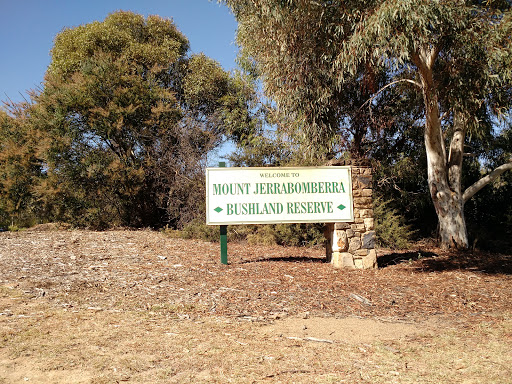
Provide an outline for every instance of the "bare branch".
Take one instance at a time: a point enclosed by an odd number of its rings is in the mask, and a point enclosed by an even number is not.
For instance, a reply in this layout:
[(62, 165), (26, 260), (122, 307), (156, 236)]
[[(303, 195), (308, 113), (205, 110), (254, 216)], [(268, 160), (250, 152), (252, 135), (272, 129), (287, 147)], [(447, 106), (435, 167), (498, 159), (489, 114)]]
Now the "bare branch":
[(397, 83), (402, 82), (407, 82), (412, 84), (420, 88), (421, 90), (422, 86), (420, 83), (410, 79), (400, 79), (395, 81), (394, 81), (386, 85), (377, 91), (376, 94), (366, 101), (360, 108), (361, 109), (367, 104), (372, 102), (379, 94), (387, 88)]
[(466, 189), (463, 194), (463, 199), (465, 203), (468, 200), (481, 189), (488, 184), (494, 180), (503, 173), (508, 170), (512, 170), (512, 161), (502, 165), (498, 167), (487, 175), (482, 178)]

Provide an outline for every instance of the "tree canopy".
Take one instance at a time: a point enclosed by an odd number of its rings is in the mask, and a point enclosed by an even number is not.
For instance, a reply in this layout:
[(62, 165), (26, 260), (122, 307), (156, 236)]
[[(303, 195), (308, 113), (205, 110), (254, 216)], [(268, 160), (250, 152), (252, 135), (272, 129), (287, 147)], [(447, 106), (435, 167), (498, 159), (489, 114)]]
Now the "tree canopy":
[[(445, 246), (468, 247), (463, 208), (465, 203), (478, 189), (512, 167), (509, 147), (499, 155), (505, 163), (463, 190), (462, 177), (465, 149), (471, 139), (481, 138), (496, 141), (510, 129), (509, 122), (498, 123), (511, 108), (512, 71), (511, 58), (512, 5), (511, 1), (383, 0), (354, 1), (262, 0), (226, 0), (239, 22), (238, 37), (244, 57), (253, 59), (265, 84), (268, 96), (274, 99), (278, 107), (297, 117), (302, 124), (296, 125), (309, 143), (327, 143), (346, 128), (347, 102), (329, 103), (341, 99), (333, 95), (349, 93), (356, 87), (363, 89), (369, 85), (371, 95), (365, 104), (373, 110), (382, 105), (391, 89), (410, 98), (411, 90), (418, 96), (411, 98), (422, 111), (428, 182), (431, 197), (439, 219), (441, 243)], [(376, 75), (385, 71), (385, 84), (375, 81)], [(325, 121), (326, 112), (331, 117), (339, 115), (328, 124), (317, 124)], [(401, 116), (412, 115), (404, 110)], [(347, 121), (351, 127), (355, 121)], [(400, 129), (392, 132), (400, 135)]]
[(11, 116), (0, 109), (0, 223), (7, 223), (11, 225), (25, 225), (29, 223), (29, 217), (38, 213), (32, 197), (32, 187), (42, 175), (41, 162), (38, 156), (37, 135), (31, 135), (31, 130), (26, 117), (22, 109), (14, 109), (15, 116)]
[(252, 127), (251, 103), (254, 93), (251, 85), (240, 76), (230, 75), (216, 62), (202, 54), (189, 55), (189, 42), (170, 20), (155, 16), (144, 17), (133, 13), (120, 11), (111, 14), (103, 21), (65, 29), (56, 36), (50, 65), (46, 74), (42, 91), (33, 96), (33, 102), (26, 112), (30, 126), (42, 138), (39, 146), (44, 174), (31, 189), (34, 197), (51, 218), (82, 225), (104, 226), (117, 225), (146, 226), (176, 225), (201, 209), (194, 203), (202, 194), (203, 171), (208, 153), (227, 137), (242, 138)]

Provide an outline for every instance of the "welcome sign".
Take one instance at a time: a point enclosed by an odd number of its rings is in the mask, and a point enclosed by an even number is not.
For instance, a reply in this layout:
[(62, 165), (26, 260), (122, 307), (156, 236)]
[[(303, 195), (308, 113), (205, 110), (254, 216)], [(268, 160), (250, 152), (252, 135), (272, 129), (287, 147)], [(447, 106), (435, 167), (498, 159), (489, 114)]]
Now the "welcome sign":
[(207, 190), (206, 194), (207, 224), (212, 225), (243, 224), (289, 223), (322, 222), (341, 222), (354, 221), (353, 210), (351, 175), (350, 167), (284, 167), (282, 168), (207, 168), (206, 173)]

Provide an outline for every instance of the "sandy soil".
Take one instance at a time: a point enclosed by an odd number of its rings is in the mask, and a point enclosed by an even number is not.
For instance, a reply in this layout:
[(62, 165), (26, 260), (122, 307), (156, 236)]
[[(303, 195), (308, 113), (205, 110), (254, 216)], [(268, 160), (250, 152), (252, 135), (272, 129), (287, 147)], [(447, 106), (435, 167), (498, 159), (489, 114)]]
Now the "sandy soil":
[[(480, 338), (476, 345), (490, 341), (489, 334), (501, 334), (496, 351), (511, 347), (512, 335), (509, 331), (512, 296), (512, 256), (481, 253), (452, 254), (424, 245), (403, 253), (379, 250), (379, 269), (374, 271), (354, 271), (338, 270), (324, 262), (323, 249), (271, 247), (229, 244), (229, 266), (219, 264), (219, 244), (172, 238), (160, 232), (120, 230), (101, 232), (79, 230), (55, 230), (55, 226), (40, 226), (31, 230), (0, 235), (0, 382), (84, 383), (137, 382), (260, 382), (344, 382), (392, 382), (387, 375), (365, 377), (366, 368), (353, 368), (355, 364), (371, 365), (373, 360), (357, 363), (370, 353), (394, 362), (404, 344), (416, 355), (427, 353), (424, 338), (432, 338), (447, 351), (458, 342), (444, 344), (448, 336), (436, 340), (441, 331), (453, 330), (466, 346), (476, 333)], [(503, 375), (505, 362), (493, 362), (504, 367), (473, 375), (480, 381), (496, 382), (487, 372)], [(227, 351), (230, 358), (246, 368), (241, 372), (211, 351)], [(158, 350), (158, 356), (172, 356), (172, 369), (153, 356)], [(479, 324), (500, 324), (500, 331), (479, 329)], [(340, 352), (351, 357), (345, 364), (338, 361)], [(274, 356), (292, 356), (286, 364)], [(208, 369), (199, 368), (191, 361), (202, 361)], [(194, 360), (183, 360), (184, 354), (194, 353)], [(311, 365), (316, 355), (324, 362)], [(156, 347), (163, 339), (174, 342)], [(416, 374), (426, 367), (418, 366)]]

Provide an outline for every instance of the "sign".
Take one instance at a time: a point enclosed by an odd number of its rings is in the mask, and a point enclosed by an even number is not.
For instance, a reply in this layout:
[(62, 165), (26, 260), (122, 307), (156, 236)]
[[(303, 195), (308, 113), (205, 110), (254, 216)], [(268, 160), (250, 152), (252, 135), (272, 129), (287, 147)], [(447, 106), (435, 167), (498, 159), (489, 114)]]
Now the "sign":
[(284, 167), (282, 168), (207, 168), (206, 173), (207, 190), (206, 195), (206, 220), (208, 225), (246, 224), (289, 223), (322, 222), (341, 222), (354, 221), (351, 178), (351, 172), (350, 167)]

